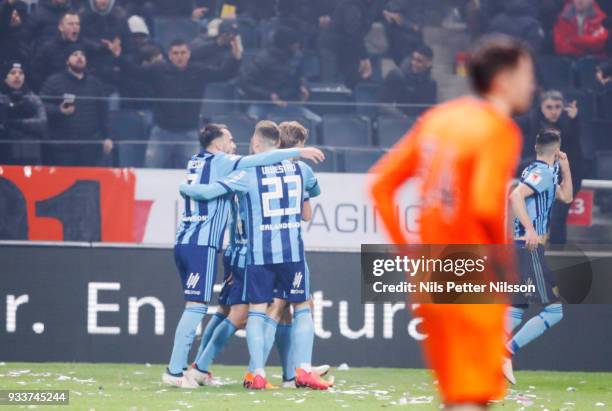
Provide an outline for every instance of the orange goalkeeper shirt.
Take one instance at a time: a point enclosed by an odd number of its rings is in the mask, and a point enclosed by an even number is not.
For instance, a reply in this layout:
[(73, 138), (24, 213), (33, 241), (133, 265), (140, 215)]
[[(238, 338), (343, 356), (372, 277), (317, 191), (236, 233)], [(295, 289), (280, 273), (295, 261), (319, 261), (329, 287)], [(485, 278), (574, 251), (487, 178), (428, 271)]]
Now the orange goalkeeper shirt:
[(405, 245), (406, 239), (397, 219), (395, 203), (391, 201), (402, 184), (411, 177), (418, 177), (421, 181), (422, 207), (420, 217), (421, 243), (426, 244), (503, 244), (508, 242), (505, 225), (506, 199), (508, 184), (512, 177), (519, 158), (521, 143), (521, 132), (512, 119), (495, 109), (489, 102), (473, 97), (463, 97), (435, 107), (425, 113), (417, 123), (393, 149), (373, 167), (372, 172), (377, 174), (372, 189), (375, 205), (382, 217), (393, 243)]

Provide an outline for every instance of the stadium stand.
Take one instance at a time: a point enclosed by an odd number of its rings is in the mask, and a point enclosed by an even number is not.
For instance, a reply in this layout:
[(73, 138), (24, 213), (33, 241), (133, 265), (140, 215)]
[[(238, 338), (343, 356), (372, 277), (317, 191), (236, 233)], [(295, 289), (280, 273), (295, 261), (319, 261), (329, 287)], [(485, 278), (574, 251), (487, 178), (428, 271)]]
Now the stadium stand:
[(213, 122), (227, 125), (233, 136), (236, 143), (249, 143), (253, 133), (256, 123), (256, 121), (244, 114), (236, 113), (234, 114), (221, 114), (212, 116), (211, 121)]
[(380, 116), (377, 120), (377, 138), (378, 146), (385, 148), (388, 148), (394, 145), (412, 126), (415, 122), (416, 118), (407, 117), (385, 116)]
[(154, 32), (156, 41), (165, 49), (167, 49), (170, 43), (175, 39), (181, 39), (188, 42), (197, 36), (199, 27), (195, 22), (188, 18), (170, 17), (157, 17), (154, 21)]
[(322, 132), (320, 143), (324, 145), (343, 147), (367, 147), (372, 146), (372, 141), (371, 124), (369, 118), (353, 115), (346, 115), (328, 114), (323, 117)]
[[(120, 111), (109, 111), (109, 128), (112, 137), (117, 140), (117, 151), (119, 166), (126, 167), (143, 167), (146, 147), (144, 143), (148, 140), (149, 132), (147, 128), (143, 112), (132, 110), (124, 110)], [(128, 140), (137, 141), (134, 143), (126, 143), (121, 141)]]
[(364, 173), (368, 171), (384, 153), (384, 150), (376, 149), (342, 149), (343, 167), (343, 171), (349, 173)]
[(236, 89), (231, 83), (211, 83), (206, 86), (206, 89), (204, 95), (204, 100), (227, 100), (223, 102), (218, 102), (204, 101), (201, 108), (201, 115), (203, 119), (209, 118), (214, 115), (218, 114), (231, 113), (239, 110), (239, 108), (235, 100), (236, 96)]

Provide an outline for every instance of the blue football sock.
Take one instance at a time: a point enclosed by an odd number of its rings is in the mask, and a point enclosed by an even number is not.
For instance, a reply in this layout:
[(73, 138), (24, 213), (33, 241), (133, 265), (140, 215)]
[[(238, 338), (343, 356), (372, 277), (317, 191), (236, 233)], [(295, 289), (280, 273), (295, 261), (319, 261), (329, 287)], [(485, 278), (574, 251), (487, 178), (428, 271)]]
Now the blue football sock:
[(543, 311), (538, 315), (530, 319), (515, 335), (509, 343), (508, 348), (510, 352), (514, 354), (526, 345), (543, 334), (547, 329), (553, 326), (563, 318), (563, 309), (561, 304), (552, 304), (545, 307)]
[(195, 358), (199, 358), (211, 339), (213, 333), (218, 325), (221, 324), (226, 317), (224, 314), (217, 312), (211, 318), (207, 324), (202, 334), (202, 335), (198, 351)]
[(507, 309), (507, 321), (506, 328), (507, 326), (506, 332), (509, 334), (513, 332), (522, 322), (523, 316), (525, 310), (521, 308), (512, 306)]
[(288, 381), (295, 378), (295, 366), (293, 362), (291, 339), (291, 331), (292, 327), (291, 324), (279, 324), (276, 331), (275, 342), (280, 357), (283, 370), (283, 380)]
[(251, 360), (251, 367), (253, 372), (263, 370), (265, 361), (264, 345), (265, 343), (264, 328), (266, 316), (264, 312), (253, 311), (249, 311), (246, 328), (248, 349)]
[(209, 342), (201, 355), (196, 358), (196, 366), (201, 371), (208, 372), (211, 364), (215, 358), (223, 349), (227, 344), (230, 338), (236, 332), (236, 328), (227, 318), (216, 327)]
[(294, 317), (291, 329), (291, 342), (295, 367), (306, 368), (305, 370), (309, 373), (311, 367), (314, 336), (314, 327), (310, 308), (304, 308), (294, 312)]
[(168, 367), (168, 371), (173, 374), (182, 374), (183, 368), (187, 362), (190, 349), (194, 339), (197, 327), (202, 320), (207, 311), (207, 306), (202, 303), (197, 305), (187, 305), (176, 328), (174, 342), (170, 362)]
[(264, 364), (266, 363), (272, 348), (274, 344), (275, 337), (278, 324), (275, 320), (268, 316), (266, 316), (264, 323)]

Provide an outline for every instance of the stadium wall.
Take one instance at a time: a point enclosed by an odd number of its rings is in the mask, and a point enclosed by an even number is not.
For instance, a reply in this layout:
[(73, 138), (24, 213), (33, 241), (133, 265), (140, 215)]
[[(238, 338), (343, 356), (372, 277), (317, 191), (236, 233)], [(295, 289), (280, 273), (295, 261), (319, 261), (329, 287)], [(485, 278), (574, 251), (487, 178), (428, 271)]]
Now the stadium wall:
[[(96, 362), (164, 363), (168, 360), (174, 329), (183, 305), (171, 248), (164, 248), (115, 246), (85, 243), (62, 244), (6, 243), (0, 245), (0, 361), (63, 361)], [(346, 364), (351, 366), (423, 368), (417, 339), (424, 337), (419, 333), (421, 319), (412, 317), (402, 304), (362, 305), (360, 301), (360, 258), (358, 253), (310, 252), (308, 257), (312, 275), (312, 289), (316, 303), (314, 313), (317, 338), (315, 344), (315, 363)], [(565, 307), (565, 317), (562, 322), (519, 354), (516, 360), (516, 369), (612, 371), (612, 311), (607, 305), (571, 305)], [(232, 340), (218, 361), (224, 364), (247, 364), (248, 357), (244, 336)], [(278, 364), (275, 353), (270, 362)]]

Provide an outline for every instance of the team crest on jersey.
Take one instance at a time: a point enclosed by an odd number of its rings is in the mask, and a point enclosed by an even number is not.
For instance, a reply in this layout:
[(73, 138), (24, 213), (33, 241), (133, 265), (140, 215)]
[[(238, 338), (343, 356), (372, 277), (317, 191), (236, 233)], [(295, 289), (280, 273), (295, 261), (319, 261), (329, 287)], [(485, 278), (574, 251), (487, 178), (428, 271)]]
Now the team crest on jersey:
[(542, 176), (538, 173), (537, 172), (533, 172), (529, 174), (525, 180), (527, 182), (531, 184), (531, 185), (535, 185), (539, 184), (542, 180)]

